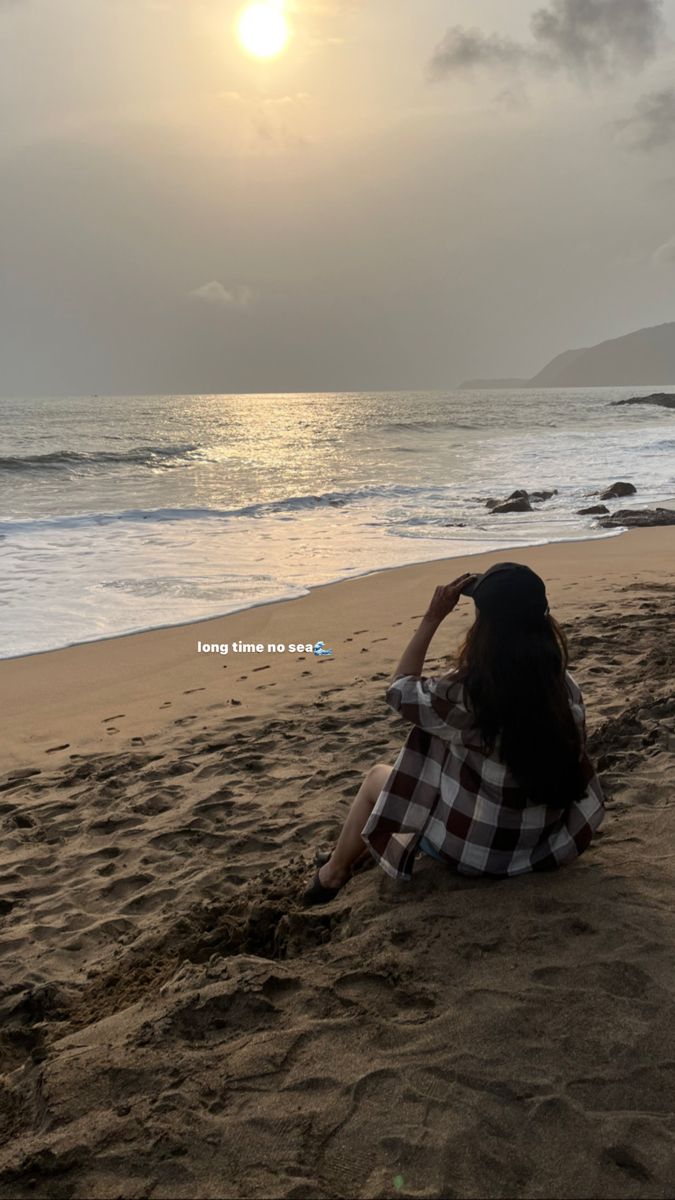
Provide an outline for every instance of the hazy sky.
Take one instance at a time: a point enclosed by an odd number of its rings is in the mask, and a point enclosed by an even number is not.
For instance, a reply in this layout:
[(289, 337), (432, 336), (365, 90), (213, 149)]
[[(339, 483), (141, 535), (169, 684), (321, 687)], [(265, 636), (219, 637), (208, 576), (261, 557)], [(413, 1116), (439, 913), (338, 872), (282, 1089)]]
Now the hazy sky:
[(244, 55), (233, 31), (242, 4), (223, 0), (0, 0), (0, 392), (22, 394), (446, 388), (473, 374), (531, 375), (561, 350), (675, 318), (675, 0), (325, 0), (291, 0), (285, 5), (294, 35), (285, 55), (260, 63)]

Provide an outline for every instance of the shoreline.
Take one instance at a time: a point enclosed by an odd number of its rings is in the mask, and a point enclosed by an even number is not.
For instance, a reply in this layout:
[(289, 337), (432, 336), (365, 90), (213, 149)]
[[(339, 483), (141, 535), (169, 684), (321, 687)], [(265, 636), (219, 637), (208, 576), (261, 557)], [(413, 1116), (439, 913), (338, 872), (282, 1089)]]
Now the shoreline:
[[(223, 619), (245, 612), (276, 604), (289, 603), (307, 596), (320, 589), (406, 568), (462, 559), (469, 559), (484, 554), (523, 551), (538, 547), (563, 545), (599, 541), (622, 536), (633, 531), (630, 527), (611, 529), (602, 529), (597, 525), (595, 529), (587, 530), (580, 536), (541, 539), (523, 543), (509, 543), (493, 549), (475, 549), (470, 551), (430, 558), (414, 559), (409, 562), (398, 563), (387, 566), (381, 566), (333, 578), (320, 583), (298, 585), (302, 590), (296, 595), (283, 595), (207, 615), (146, 626), (141, 626), (115, 633), (109, 633), (45, 648), (0, 656), (0, 663), (27, 659), (78, 647), (112, 641), (141, 634), (181, 628), (194, 624)], [(669, 497), (659, 502), (661, 507), (675, 508), (675, 497)], [(649, 508), (653, 506), (642, 502), (634, 508)], [(630, 503), (632, 497), (628, 497), (624, 503)], [(462, 542), (456, 541), (455, 546), (461, 546)]]
[(378, 567), (339, 577), (318, 584), (302, 585), (303, 591), (297, 596), (282, 596), (262, 600), (237, 608), (199, 617), (148, 626), (142, 626), (132, 629), (50, 647), (0, 657), (0, 663), (27, 659), (102, 642), (112, 642), (122, 638), (151, 633), (219, 620), (275, 604), (291, 603), (321, 589), (407, 568), (452, 561), (456, 559), (468, 560), (481, 555), (526, 550), (538, 547), (564, 545), (570, 543), (598, 541), (621, 536), (631, 531), (627, 528), (600, 531), (596, 536), (588, 536), (543, 540), (499, 546), (495, 549), (475, 550), (456, 555), (444, 555), (437, 558), (413, 560), (409, 562)]
[(456, 559), (472, 559), (484, 554), (505, 554), (511, 551), (526, 551), (538, 546), (565, 546), (570, 542), (603, 541), (608, 538), (619, 538), (632, 530), (626, 529), (608, 529), (590, 538), (558, 538), (541, 541), (518, 542), (514, 545), (499, 546), (494, 550), (473, 550), (463, 554), (445, 554), (440, 558), (415, 558), (412, 563), (396, 563), (392, 566), (378, 566), (371, 570), (360, 571), (353, 575), (343, 575), (323, 583), (310, 583), (298, 596), (282, 596), (222, 612), (217, 612), (205, 617), (192, 617), (188, 620), (174, 620), (165, 625), (142, 625), (137, 629), (128, 629), (120, 634), (104, 634), (100, 637), (91, 637), (82, 642), (67, 642), (62, 646), (53, 646), (43, 650), (26, 650), (25, 654), (7, 654), (0, 662), (15, 662), (25, 659), (34, 659), (39, 654), (55, 654), (81, 646), (95, 646), (100, 642), (118, 642), (120, 637), (135, 637), (142, 634), (152, 634), (169, 629), (185, 629), (187, 625), (203, 624), (212, 620), (224, 620), (228, 617), (234, 617), (243, 612), (250, 612), (276, 604), (291, 604), (295, 600), (301, 600), (322, 588), (332, 588), (340, 584), (368, 578), (375, 575), (386, 575), (390, 571), (399, 571), (412, 566), (426, 566), (436, 563), (452, 563)]
[[(330, 671), (330, 682), (357, 686), (363, 671), (377, 660), (379, 671), (392, 671), (415, 619), (422, 613), (439, 575), (486, 568), (507, 553), (502, 549), (400, 566), (317, 587), (291, 600), (273, 601), (221, 616), (108, 638), (0, 661), (0, 686), (14, 699), (0, 756), (0, 769), (42, 769), (71, 757), (145, 745), (155, 734), (185, 723), (210, 721), (212, 713), (246, 716), (274, 713), (304, 697), (317, 698)], [(629, 530), (622, 534), (518, 548), (517, 557), (537, 570), (546, 580), (553, 610), (565, 620), (570, 590), (591, 609), (598, 596), (646, 578), (662, 581), (673, 577), (669, 564), (675, 560), (675, 527)], [(324, 643), (335, 651), (331, 658), (301, 654), (223, 656), (197, 653), (197, 641), (230, 643), (240, 641), (259, 644)], [(472, 619), (469, 604), (461, 606), (438, 642), (456, 642)], [(380, 643), (388, 643), (384, 663), (382, 657)]]

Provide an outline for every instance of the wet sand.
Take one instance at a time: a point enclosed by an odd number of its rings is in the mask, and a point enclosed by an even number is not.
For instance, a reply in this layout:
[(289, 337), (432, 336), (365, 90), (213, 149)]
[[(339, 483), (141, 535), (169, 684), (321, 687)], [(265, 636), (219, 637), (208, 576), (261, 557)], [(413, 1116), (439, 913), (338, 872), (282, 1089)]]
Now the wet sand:
[[(387, 679), (435, 584), (508, 553), (411, 567), (315, 590), (306, 598), (211, 621), (0, 663), (0, 689), (13, 698), (6, 718), (0, 798), (0, 1197), (108, 1197), (669, 1197), (672, 1193), (675, 1083), (673, 766), (675, 759), (673, 529), (655, 529), (611, 539), (514, 551), (547, 579), (552, 608), (570, 634), (573, 672), (585, 691), (591, 742), (607, 793), (609, 814), (592, 849), (574, 866), (558, 873), (503, 882), (461, 880), (421, 857), (411, 884), (396, 885), (376, 869), (361, 871), (331, 906), (307, 912), (298, 903), (316, 846), (329, 846), (365, 769), (375, 761), (393, 761), (405, 731), (383, 702)], [(196, 643), (314, 641), (321, 637), (335, 652), (331, 659), (297, 654), (197, 655)], [(449, 619), (431, 650), (430, 672), (440, 668), (471, 618), (469, 601)]]

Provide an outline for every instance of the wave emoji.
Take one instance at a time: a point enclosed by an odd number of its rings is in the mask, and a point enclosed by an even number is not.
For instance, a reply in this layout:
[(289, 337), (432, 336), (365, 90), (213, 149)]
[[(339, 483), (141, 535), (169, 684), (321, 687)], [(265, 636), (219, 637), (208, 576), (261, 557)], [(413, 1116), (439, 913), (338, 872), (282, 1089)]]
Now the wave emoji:
[(333, 652), (331, 648), (326, 648), (324, 641), (316, 641), (313, 652), (316, 657), (323, 657), (332, 656)]

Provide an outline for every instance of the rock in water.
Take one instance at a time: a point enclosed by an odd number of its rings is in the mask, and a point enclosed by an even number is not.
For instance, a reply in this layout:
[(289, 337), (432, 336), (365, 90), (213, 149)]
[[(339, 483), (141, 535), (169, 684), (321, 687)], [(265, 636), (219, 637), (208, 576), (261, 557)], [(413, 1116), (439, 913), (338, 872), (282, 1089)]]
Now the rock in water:
[(637, 490), (633, 484), (623, 481), (616, 482), (599, 495), (600, 500), (605, 500), (619, 498), (636, 494)]
[(532, 510), (532, 501), (539, 502), (545, 501), (557, 494), (557, 489), (539, 491), (531, 494), (523, 489), (516, 489), (504, 500), (500, 502), (490, 497), (486, 502), (486, 507), (496, 513), (528, 512)]
[(675, 393), (654, 393), (644, 397), (634, 397), (618, 401), (612, 402), (612, 406), (617, 406), (641, 404), (649, 404), (656, 405), (668, 408), (675, 408)]
[(604, 515), (610, 513), (606, 506), (602, 504), (597, 504), (577, 511), (579, 515)]
[(526, 495), (522, 498), (509, 500), (496, 505), (491, 511), (496, 514), (515, 513), (519, 513), (532, 511), (532, 507)]
[(600, 520), (600, 525), (605, 528), (627, 527), (632, 528), (643, 528), (657, 526), (668, 526), (675, 525), (675, 510), (660, 508), (655, 509), (633, 510), (620, 510)]

